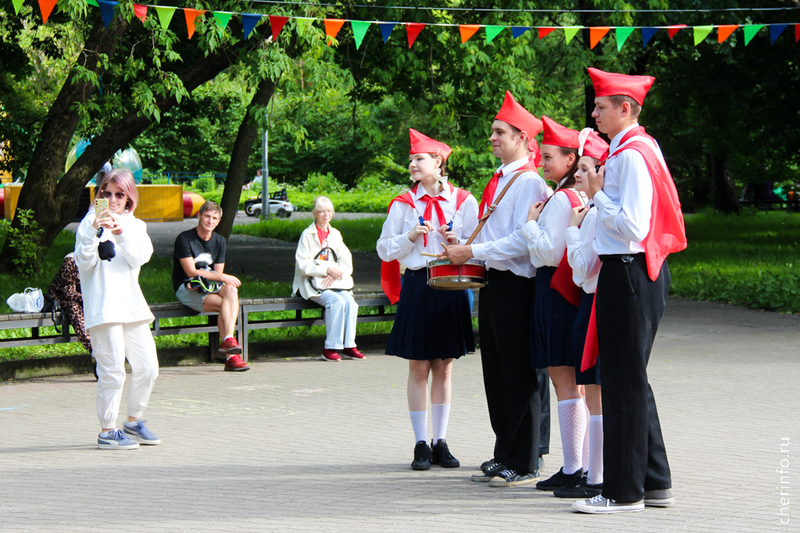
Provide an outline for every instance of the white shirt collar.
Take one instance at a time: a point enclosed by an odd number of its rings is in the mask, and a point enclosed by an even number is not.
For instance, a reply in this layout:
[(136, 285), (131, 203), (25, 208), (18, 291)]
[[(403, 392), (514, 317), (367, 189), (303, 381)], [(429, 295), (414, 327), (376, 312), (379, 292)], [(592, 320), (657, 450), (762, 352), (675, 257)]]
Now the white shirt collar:
[[(443, 188), (441, 192), (437, 196), (442, 196), (448, 202), (451, 198), (451, 191), (450, 184), (445, 180), (441, 183), (443, 183)], [(428, 194), (424, 186), (421, 183), (417, 186), (415, 200), (417, 200)]]
[(611, 143), (609, 147), (609, 154), (613, 154), (618, 148), (623, 137), (632, 129), (640, 125), (637, 122), (632, 125), (626, 128), (619, 133), (613, 138)]
[(526, 157), (516, 160), (506, 165), (502, 165), (497, 169), (503, 172), (503, 177), (508, 177), (521, 167), (528, 162), (529, 158), (527, 155)]

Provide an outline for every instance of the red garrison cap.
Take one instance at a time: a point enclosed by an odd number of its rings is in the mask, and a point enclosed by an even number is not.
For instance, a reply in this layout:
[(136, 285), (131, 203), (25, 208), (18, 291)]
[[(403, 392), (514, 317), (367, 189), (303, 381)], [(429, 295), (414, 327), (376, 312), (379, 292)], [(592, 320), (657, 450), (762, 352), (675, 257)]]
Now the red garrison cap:
[(557, 146), (576, 149), (580, 147), (577, 131), (562, 126), (546, 116), (542, 116), (544, 131), (542, 144)]
[(578, 147), (580, 155), (592, 157), (598, 160), (601, 160), (608, 150), (609, 146), (607, 142), (602, 139), (596, 131), (590, 128), (584, 128), (579, 135), (580, 146)]
[(605, 72), (595, 68), (589, 67), (588, 71), (595, 89), (595, 95), (599, 97), (621, 95), (628, 96), (634, 99), (639, 105), (643, 105), (645, 96), (656, 79), (651, 76), (639, 76)]
[(542, 122), (529, 112), (517, 102), (509, 91), (506, 91), (505, 98), (502, 106), (495, 119), (505, 122), (515, 127), (526, 134), (529, 140), (529, 151), (535, 151), (536, 145), (534, 137), (541, 131), (543, 127)]
[(428, 137), (412, 128), (409, 128), (410, 144), (410, 154), (427, 153), (434, 153), (441, 156), (446, 160), (453, 150), (445, 143), (440, 142)]

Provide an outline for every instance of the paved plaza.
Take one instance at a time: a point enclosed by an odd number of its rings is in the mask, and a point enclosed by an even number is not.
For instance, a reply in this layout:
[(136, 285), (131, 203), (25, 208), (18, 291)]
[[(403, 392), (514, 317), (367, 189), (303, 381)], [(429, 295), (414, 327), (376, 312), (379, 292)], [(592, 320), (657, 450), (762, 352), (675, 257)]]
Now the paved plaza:
[[(396, 358), (370, 352), (366, 361), (323, 362), (307, 358), (254, 362), (249, 373), (224, 373), (221, 365), (163, 368), (146, 413), (149, 427), (165, 441), (162, 445), (130, 451), (103, 451), (96, 448), (95, 382), (86, 375), (38, 379), (0, 384), (0, 530), (32, 532), (125, 532), (400, 531), (666, 532), (799, 531), (800, 520), (800, 317), (778, 315), (725, 306), (671, 299), (649, 365), (672, 469), (677, 504), (673, 508), (607, 516), (575, 514), (567, 502), (530, 488), (496, 489), (468, 480), (471, 473), (491, 455), (493, 441), (483, 392), (479, 354), (466, 356), (455, 364), (453, 408), (447, 442), (463, 467), (416, 472), (409, 469), (414, 443), (405, 402), (406, 363)], [(543, 475), (549, 476), (560, 467), (560, 442), (556, 423)]]

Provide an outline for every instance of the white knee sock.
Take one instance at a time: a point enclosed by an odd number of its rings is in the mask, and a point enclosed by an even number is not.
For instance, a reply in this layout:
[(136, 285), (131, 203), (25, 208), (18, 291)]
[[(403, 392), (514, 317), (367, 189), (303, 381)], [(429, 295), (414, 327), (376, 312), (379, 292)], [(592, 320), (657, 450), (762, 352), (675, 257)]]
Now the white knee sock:
[(585, 401), (585, 396), (584, 399), (584, 404), (586, 408), (585, 416), (587, 421), (587, 429), (585, 433), (583, 444), (582, 457), (582, 464), (585, 472), (588, 470), (588, 466), (590, 463), (590, 439), (589, 422), (591, 419), (591, 417), (588, 406)]
[(427, 442), (427, 410), (425, 411), (409, 411), (411, 421), (415, 436), (415, 443), (421, 441)]
[(447, 431), (450, 411), (451, 404), (432, 404), (431, 409), (432, 416), (433, 436), (434, 445), (439, 439), (445, 439)]
[(582, 462), (583, 442), (586, 430), (586, 412), (583, 398), (564, 400), (558, 402), (559, 423), (564, 461), (563, 472), (568, 475), (572, 474), (582, 468)]
[(590, 417), (589, 427), (590, 455), (587, 469), (588, 473), (587, 482), (591, 484), (603, 484), (603, 415), (594, 415)]

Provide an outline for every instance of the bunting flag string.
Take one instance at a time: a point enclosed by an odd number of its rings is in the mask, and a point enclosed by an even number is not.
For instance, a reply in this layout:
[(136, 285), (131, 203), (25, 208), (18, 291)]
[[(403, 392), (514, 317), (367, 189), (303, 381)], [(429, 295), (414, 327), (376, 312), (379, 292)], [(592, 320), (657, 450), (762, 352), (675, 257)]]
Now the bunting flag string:
[[(458, 28), (462, 45), (484, 28), (486, 44), (490, 44), (507, 28), (511, 28), (512, 39), (516, 39), (531, 29), (536, 29), (539, 41), (555, 31), (563, 31), (566, 45), (570, 43), (581, 30), (588, 30), (590, 46), (593, 50), (613, 28), (618, 53), (637, 29), (641, 32), (643, 47), (647, 47), (659, 30), (666, 29), (670, 41), (683, 29), (691, 29), (694, 46), (699, 46), (716, 28), (718, 44), (724, 43), (737, 29), (742, 28), (744, 45), (748, 45), (762, 28), (768, 27), (770, 42), (772, 46), (789, 26), (794, 26), (795, 43), (800, 42), (800, 23), (697, 25), (676, 24), (665, 26), (523, 26), (373, 21), (268, 15), (274, 42), (288, 21), (293, 18), (301, 25), (322, 21), (324, 25), (327, 44), (332, 46), (346, 22), (350, 24), (357, 50), (361, 47), (371, 25), (375, 24), (379, 27), (384, 44), (388, 41), (395, 26), (400, 23), (405, 26), (409, 50), (426, 26)], [(162, 29), (167, 30), (177, 9), (184, 11), (188, 40), (194, 35), (196, 19), (205, 15), (205, 10), (133, 3), (132, 7), (134, 16), (144, 24), (152, 8)], [(242, 19), (244, 38), (248, 38), (255, 27), (265, 15), (260, 13), (246, 13), (211, 11), (221, 31), (225, 31), (232, 16), (237, 15)], [(115, 0), (85, 0), (88, 4), (99, 8), (104, 25), (108, 28), (118, 9), (130, 9), (127, 5), (122, 6)], [(47, 21), (58, 0), (38, 0), (43, 23)], [(12, 0), (15, 12), (18, 16), (24, 0)], [(663, 10), (625, 10), (633, 12), (659, 12)], [(754, 11), (769, 11), (768, 8), (753, 8)]]

